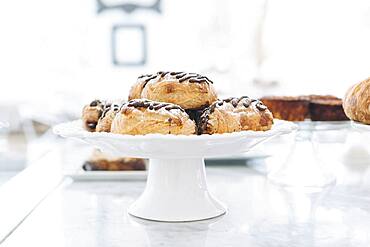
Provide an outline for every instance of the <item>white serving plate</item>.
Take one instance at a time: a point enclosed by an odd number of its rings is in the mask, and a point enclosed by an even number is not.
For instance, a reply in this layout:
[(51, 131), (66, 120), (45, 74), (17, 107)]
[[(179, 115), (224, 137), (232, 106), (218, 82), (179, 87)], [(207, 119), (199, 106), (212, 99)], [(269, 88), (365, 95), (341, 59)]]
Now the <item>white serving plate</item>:
[(146, 189), (137, 201), (132, 204), (128, 211), (131, 215), (141, 218), (158, 221), (179, 222), (201, 220), (220, 216), (226, 212), (226, 207), (212, 196), (207, 187), (204, 163), (204, 157), (219, 157), (229, 155), (235, 155), (247, 152), (253, 147), (262, 142), (279, 135), (290, 133), (296, 129), (296, 124), (276, 119), (271, 131), (244, 131), (224, 134), (204, 135), (167, 135), (159, 134), (137, 135), (122, 135), (110, 133), (94, 133), (83, 130), (81, 121), (78, 120), (54, 126), (54, 132), (60, 136), (80, 139), (99, 148), (104, 152), (115, 155), (150, 159)]
[(72, 178), (73, 180), (82, 181), (94, 181), (98, 180), (103, 181), (112, 181), (116, 180), (123, 181), (142, 180), (146, 180), (148, 172), (146, 171), (86, 171), (81, 168), (77, 169), (79, 170), (66, 172), (62, 175)]

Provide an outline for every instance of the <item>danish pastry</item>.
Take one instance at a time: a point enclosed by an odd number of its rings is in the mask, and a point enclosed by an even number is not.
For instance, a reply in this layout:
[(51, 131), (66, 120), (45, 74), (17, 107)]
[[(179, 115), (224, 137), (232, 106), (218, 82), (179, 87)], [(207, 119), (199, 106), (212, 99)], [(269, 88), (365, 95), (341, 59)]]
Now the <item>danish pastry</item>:
[(91, 132), (95, 132), (97, 124), (99, 119), (103, 112), (107, 104), (99, 100), (95, 100), (90, 103), (90, 104), (85, 106), (83, 109), (82, 113), (82, 117), (83, 125), (85, 129)]
[(138, 99), (142, 99), (141, 94), (145, 86), (149, 81), (150, 80), (152, 75), (150, 74), (145, 74), (138, 77), (136, 83), (133, 84), (129, 92), (128, 100)]
[(187, 113), (179, 106), (174, 104), (154, 101), (143, 99), (135, 99), (123, 104), (120, 110), (115, 117), (111, 126), (111, 132), (119, 134), (142, 135), (153, 133), (165, 134), (186, 135), (195, 134), (195, 130), (196, 130), (194, 121), (190, 119)]
[(176, 104), (180, 106), (184, 109), (200, 109), (208, 106), (217, 100), (217, 94), (213, 86), (213, 82), (207, 77), (195, 73), (177, 72), (165, 72), (161, 71), (157, 73), (140, 76), (137, 81), (130, 90), (129, 99), (145, 98), (151, 100)]
[(343, 104), (344, 110), (346, 114), (350, 119), (367, 124), (370, 124), (370, 78), (369, 78), (353, 86), (347, 91)]
[(120, 105), (118, 104), (114, 104), (107, 106), (104, 110), (101, 116), (98, 121), (98, 122), (96, 126), (96, 131), (99, 132), (110, 132), (111, 128), (111, 125), (113, 120), (120, 108)]
[(200, 118), (198, 129), (198, 134), (213, 134), (218, 133), (218, 134), (235, 132), (244, 130), (265, 131), (271, 129), (273, 122), (273, 115), (261, 101), (251, 99), (244, 95), (243, 97), (237, 98), (232, 97), (227, 99), (217, 101), (204, 110)]

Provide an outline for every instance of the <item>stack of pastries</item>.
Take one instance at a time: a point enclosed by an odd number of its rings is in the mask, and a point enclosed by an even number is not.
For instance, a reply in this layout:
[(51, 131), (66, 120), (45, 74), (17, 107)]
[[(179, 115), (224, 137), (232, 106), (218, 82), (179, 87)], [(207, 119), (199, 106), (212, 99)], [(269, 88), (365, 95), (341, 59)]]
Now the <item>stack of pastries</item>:
[(218, 134), (235, 132), (247, 130), (264, 131), (271, 129), (273, 122), (273, 115), (261, 101), (249, 98), (248, 96), (219, 99), (212, 81), (207, 77), (196, 73), (178, 72), (165, 72), (161, 71), (154, 74), (148, 74), (139, 76), (136, 83), (132, 87), (130, 91), (128, 101), (122, 102), (111, 102), (95, 100), (83, 108), (82, 118), (85, 129), (92, 132), (109, 132), (118, 134), (137, 135), (143, 135), (152, 133), (182, 135), (205, 134)]

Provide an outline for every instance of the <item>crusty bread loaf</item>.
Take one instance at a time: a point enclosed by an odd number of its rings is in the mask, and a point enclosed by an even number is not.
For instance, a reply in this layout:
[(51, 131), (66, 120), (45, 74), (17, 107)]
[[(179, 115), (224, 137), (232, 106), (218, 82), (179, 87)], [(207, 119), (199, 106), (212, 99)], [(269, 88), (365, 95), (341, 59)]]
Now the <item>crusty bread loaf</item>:
[(370, 78), (365, 80), (352, 86), (347, 92), (344, 99), (343, 103), (343, 107), (346, 114), (350, 119), (366, 124), (370, 124)]

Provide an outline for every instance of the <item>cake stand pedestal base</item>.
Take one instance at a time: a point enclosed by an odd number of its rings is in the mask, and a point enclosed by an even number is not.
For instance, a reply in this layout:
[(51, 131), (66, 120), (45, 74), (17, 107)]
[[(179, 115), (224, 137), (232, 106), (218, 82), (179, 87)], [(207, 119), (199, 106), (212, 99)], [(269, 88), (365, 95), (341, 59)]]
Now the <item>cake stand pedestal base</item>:
[(150, 163), (146, 187), (139, 199), (130, 206), (128, 213), (134, 216), (144, 219), (157, 221), (174, 222), (180, 222), (204, 220), (216, 217), (226, 213), (226, 208), (209, 193), (207, 186), (204, 162), (204, 158), (194, 158), (190, 159), (150, 159)]

